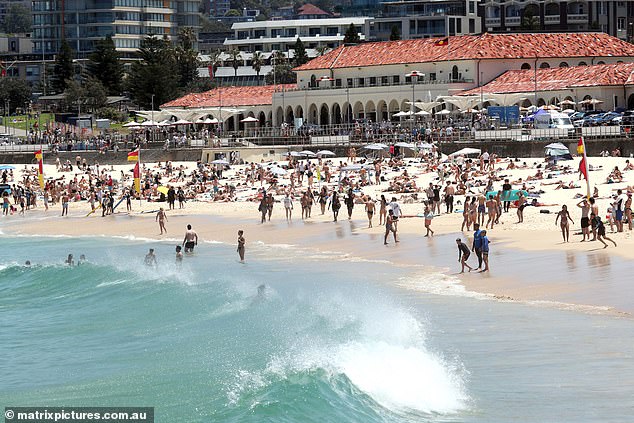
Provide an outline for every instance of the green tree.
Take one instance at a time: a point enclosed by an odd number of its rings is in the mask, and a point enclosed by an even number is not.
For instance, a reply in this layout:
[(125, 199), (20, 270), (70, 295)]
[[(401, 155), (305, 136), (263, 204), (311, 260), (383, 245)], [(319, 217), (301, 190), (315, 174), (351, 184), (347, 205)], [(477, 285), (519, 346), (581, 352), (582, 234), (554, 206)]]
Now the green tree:
[(265, 80), (267, 84), (284, 84), (296, 82), (296, 74), (292, 71), (292, 67), (282, 51), (274, 51), (272, 58), (272, 62), (274, 65), (272, 71), (266, 75)]
[(138, 55), (140, 60), (133, 62), (127, 82), (128, 89), (133, 100), (141, 107), (145, 109), (150, 109), (152, 104), (152, 95), (154, 95), (154, 108), (156, 109), (161, 105), (176, 98), (179, 94), (178, 85), (178, 78), (173, 77), (179, 73), (175, 53), (169, 41), (164, 39), (158, 39), (153, 35), (142, 40)]
[(229, 56), (229, 60), (230, 60), (234, 69), (234, 72), (236, 78), (237, 76), (237, 72), (240, 65), (242, 61), (242, 57), (241, 52), (237, 48), (233, 48), (228, 52)]
[(89, 76), (85, 81), (81, 82), (76, 80), (68, 80), (67, 87), (64, 93), (64, 100), (68, 108), (77, 110), (80, 103), (83, 111), (93, 111), (94, 112), (104, 107), (107, 103), (107, 93), (103, 84), (98, 79)]
[(0, 105), (4, 106), (5, 102), (9, 100), (9, 109), (11, 113), (17, 108), (24, 108), (25, 105), (30, 102), (32, 93), (30, 86), (26, 81), (20, 79), (4, 77), (6, 78), (0, 78)]
[(73, 52), (70, 46), (66, 40), (62, 39), (59, 51), (56, 58), (53, 69), (52, 83), (52, 87), (56, 92), (61, 93), (66, 89), (67, 83), (74, 75), (73, 62)]
[(308, 54), (307, 56), (306, 50), (303, 43), (299, 37), (298, 37), (295, 43), (294, 48), (294, 56), (295, 66), (299, 66), (309, 61)]
[(394, 41), (401, 40), (401, 35), (397, 26), (395, 25), (394, 24), (391, 28), (391, 33), (389, 39), (390, 41)]
[(346, 31), (343, 42), (345, 44), (356, 44), (360, 43), (361, 40), (356, 27), (352, 22)]
[(119, 54), (116, 50), (114, 43), (110, 35), (104, 39), (99, 41), (95, 45), (95, 51), (89, 55), (89, 61), (87, 65), (88, 74), (100, 82), (106, 90), (109, 95), (118, 95), (122, 93), (124, 69)]
[(539, 18), (534, 15), (531, 9), (527, 9), (524, 13), (521, 23), (521, 28), (525, 30), (535, 30), (539, 29), (540, 25)]
[(198, 54), (194, 49), (197, 36), (193, 28), (189, 27), (183, 27), (179, 33), (179, 45), (176, 49), (176, 54), (178, 67), (179, 81), (179, 87), (184, 88), (188, 86), (193, 81), (198, 78), (198, 69), (200, 65)]
[(324, 45), (316, 47), (316, 50), (319, 56), (322, 56), (327, 53), (330, 49), (328, 46)]
[(265, 62), (263, 55), (258, 51), (257, 51), (253, 53), (252, 58), (252, 67), (256, 72), (259, 81), (259, 77), (261, 69)]
[(4, 21), (2, 25), (2, 31), (6, 33), (27, 33), (31, 32), (32, 26), (32, 21), (31, 10), (23, 5), (21, 4), (17, 3), (11, 5), (6, 13)]

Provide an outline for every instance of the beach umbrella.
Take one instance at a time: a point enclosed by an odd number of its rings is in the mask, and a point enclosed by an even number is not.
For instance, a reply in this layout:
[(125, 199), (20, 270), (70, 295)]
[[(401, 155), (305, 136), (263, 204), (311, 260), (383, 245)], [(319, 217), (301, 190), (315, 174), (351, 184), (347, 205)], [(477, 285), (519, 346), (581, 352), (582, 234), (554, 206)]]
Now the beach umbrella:
[(184, 119), (180, 119), (175, 122), (174, 122), (171, 124), (175, 126), (182, 125), (192, 125), (193, 123)]
[(574, 105), (577, 103), (571, 100), (567, 100), (567, 99), (562, 101), (558, 104), (561, 105)]
[(481, 149), (471, 148), (464, 148), (462, 149), (450, 154), (449, 157), (454, 157), (462, 155), (466, 156), (471, 155), (477, 155), (481, 154)]
[(386, 148), (380, 145), (375, 144), (371, 144), (363, 147), (364, 148), (368, 150), (382, 150)]
[(410, 116), (412, 115), (412, 111), (400, 111), (391, 116), (396, 117), (401, 117)]
[(249, 123), (258, 122), (258, 119), (254, 117), (250, 116), (249, 116), (239, 121), (245, 123)]
[(290, 156), (295, 157), (303, 157), (306, 155), (301, 152), (300, 152), (293, 151), (289, 153)]
[(434, 145), (432, 144), (426, 143), (422, 143), (420, 144), (419, 144), (418, 148), (421, 149), (429, 150), (433, 149)]
[(122, 125), (122, 127), (128, 128), (133, 127), (138, 127), (140, 123), (132, 121)]
[(440, 111), (435, 114), (443, 115), (446, 115), (451, 113), (452, 112), (447, 109), (444, 109)]
[(163, 120), (165, 121), (158, 122), (157, 126), (161, 127), (172, 126), (172, 123), (168, 120)]
[(14, 166), (10, 165), (0, 165), (0, 170), (14, 170), (15, 168)]
[(311, 151), (307, 150), (303, 150), (305, 151), (301, 151), (300, 154), (303, 154), (305, 156), (315, 156), (316, 154)]
[(410, 143), (403, 142), (399, 142), (394, 144), (395, 147), (400, 147), (404, 148), (415, 149), (415, 145)]
[(227, 160), (223, 159), (216, 159), (211, 162), (211, 164), (215, 164), (228, 165), (230, 164)]
[(575, 113), (575, 110), (571, 109), (566, 109), (562, 110), (562, 113), (568, 114), (572, 114)]
[(282, 176), (287, 174), (288, 173), (287, 170), (277, 166), (274, 166), (269, 169), (270, 172), (277, 176)]
[(169, 188), (165, 186), (159, 186), (157, 189), (157, 191), (165, 195), (167, 195), (169, 190)]
[(147, 120), (140, 124), (140, 126), (145, 127), (151, 127), (158, 126), (158, 123), (152, 120)]
[(415, 114), (419, 116), (427, 116), (431, 115), (431, 113), (427, 111), (423, 110), (416, 112)]
[(329, 150), (321, 150), (316, 153), (317, 156), (334, 156), (337, 155), (333, 152)]
[(219, 123), (218, 119), (214, 118), (213, 119), (209, 118), (207, 118), (201, 123), (206, 124), (217, 124)]

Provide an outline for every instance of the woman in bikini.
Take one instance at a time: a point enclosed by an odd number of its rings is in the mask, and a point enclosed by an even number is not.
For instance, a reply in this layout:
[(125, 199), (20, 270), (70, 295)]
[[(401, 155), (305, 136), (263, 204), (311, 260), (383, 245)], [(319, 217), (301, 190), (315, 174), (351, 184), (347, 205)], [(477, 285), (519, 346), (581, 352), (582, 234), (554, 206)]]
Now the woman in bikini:
[(574, 222), (570, 216), (566, 205), (562, 205), (562, 210), (558, 213), (556, 218), (555, 225), (557, 225), (557, 223), (560, 219), (560, 224), (563, 238), (565, 242), (569, 242), (569, 221), (574, 224)]
[(470, 223), (469, 212), (469, 204), (470, 198), (468, 195), (465, 199), (462, 215), (463, 216), (463, 220), (461, 228), (461, 231), (465, 231), (465, 225), (468, 232), (470, 229), (471, 221)]
[(384, 224), (387, 216), (387, 205), (388, 203), (384, 195), (381, 195), (380, 204), (380, 209), (379, 213), (380, 221), (379, 223), (380, 225)]

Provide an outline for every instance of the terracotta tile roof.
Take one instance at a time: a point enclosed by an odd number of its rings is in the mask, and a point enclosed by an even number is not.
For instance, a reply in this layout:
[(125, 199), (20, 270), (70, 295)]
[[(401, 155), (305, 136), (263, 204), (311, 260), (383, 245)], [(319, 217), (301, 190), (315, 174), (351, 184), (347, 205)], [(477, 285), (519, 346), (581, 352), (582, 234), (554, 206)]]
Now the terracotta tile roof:
[(330, 16), (330, 14), (329, 13), (314, 5), (309, 3), (307, 3), (298, 8), (298, 15), (321, 15)]
[[(630, 85), (634, 84), (634, 63), (617, 63), (601, 65), (541, 69), (537, 69), (537, 91), (553, 91), (579, 87), (617, 86)], [(461, 95), (478, 94), (482, 91), (484, 93), (510, 93), (531, 92), (535, 91), (535, 70), (509, 70), (483, 87), (477, 88), (461, 93)]]
[[(263, 86), (236, 86), (217, 88), (201, 93), (192, 93), (162, 105), (161, 108), (188, 108), (211, 107), (220, 107), (222, 99), (222, 106), (231, 107), (265, 105), (271, 105), (274, 88), (273, 84)], [(288, 90), (296, 88), (296, 84), (277, 84), (278, 91), (283, 88)]]
[(470, 35), (449, 37), (448, 45), (436, 46), (437, 39), (423, 39), (365, 43), (352, 46), (341, 46), (330, 52), (296, 68), (295, 71), (337, 68), (362, 67), (395, 64), (437, 62), (451, 60), (503, 59), (528, 58), (605, 57), (615, 57), (634, 56), (634, 45), (603, 33), (552, 33), (492, 34), (486, 33), (481, 35)]

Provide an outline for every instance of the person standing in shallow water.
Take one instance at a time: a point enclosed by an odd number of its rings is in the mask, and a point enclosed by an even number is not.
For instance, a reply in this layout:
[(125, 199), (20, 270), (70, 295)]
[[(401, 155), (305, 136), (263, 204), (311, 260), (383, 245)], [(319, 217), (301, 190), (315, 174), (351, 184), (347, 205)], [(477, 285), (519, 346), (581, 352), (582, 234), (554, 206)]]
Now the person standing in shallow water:
[(558, 213), (556, 218), (555, 225), (557, 225), (557, 223), (560, 219), (560, 224), (563, 238), (564, 242), (569, 242), (569, 225), (568, 220), (573, 224), (575, 223), (571, 218), (566, 205), (562, 205), (562, 210)]
[(458, 247), (459, 255), (458, 261), (461, 263), (462, 268), (460, 273), (464, 273), (466, 266), (470, 272), (474, 269), (466, 263), (470, 255), (469, 247), (459, 238), (457, 238), (456, 241)]
[(395, 243), (399, 242), (397, 239), (397, 228), (394, 221), (394, 214), (392, 210), (389, 210), (388, 213), (385, 224), (384, 246), (385, 245), (387, 245), (387, 239), (391, 231), (393, 233), (394, 241)]
[(239, 230), (238, 232), (237, 245), (237, 251), (239, 255), (240, 259), (240, 262), (244, 263), (245, 257), (245, 239), (243, 235), (244, 234), (243, 230)]

